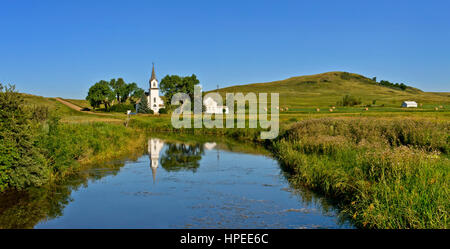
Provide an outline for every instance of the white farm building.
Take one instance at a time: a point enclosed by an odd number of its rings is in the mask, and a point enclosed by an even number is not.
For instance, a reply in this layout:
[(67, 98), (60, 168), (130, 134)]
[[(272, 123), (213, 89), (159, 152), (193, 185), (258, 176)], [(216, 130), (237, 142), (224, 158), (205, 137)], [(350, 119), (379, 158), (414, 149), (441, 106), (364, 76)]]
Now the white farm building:
[(227, 106), (219, 106), (215, 100), (210, 97), (207, 97), (203, 102), (206, 108), (205, 113), (210, 114), (224, 114), (222, 113), (228, 114), (229, 112), (229, 110)]
[(418, 106), (418, 104), (414, 101), (405, 101), (402, 103), (402, 107), (409, 108), (417, 108)]

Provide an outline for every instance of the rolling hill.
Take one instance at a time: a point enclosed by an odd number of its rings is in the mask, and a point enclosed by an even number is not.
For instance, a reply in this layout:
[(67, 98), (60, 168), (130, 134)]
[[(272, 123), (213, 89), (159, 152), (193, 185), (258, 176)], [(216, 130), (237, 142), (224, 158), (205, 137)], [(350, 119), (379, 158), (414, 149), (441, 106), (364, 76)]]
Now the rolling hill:
[(377, 106), (400, 107), (402, 101), (411, 100), (418, 102), (424, 108), (430, 108), (439, 105), (447, 106), (450, 105), (450, 92), (441, 93), (429, 92), (424, 92), (416, 88), (408, 87), (404, 90), (383, 86), (368, 78), (358, 74), (343, 72), (329, 72), (313, 75), (294, 77), (278, 81), (263, 83), (258, 83), (228, 87), (212, 91), (210, 92), (219, 92), (223, 97), (226, 93), (241, 92), (245, 93), (250, 92), (260, 93), (258, 92), (278, 92), (280, 95), (280, 106), (292, 108), (297, 108), (326, 107), (334, 105), (346, 95), (354, 96), (362, 99), (362, 105), (373, 104), (374, 99)]

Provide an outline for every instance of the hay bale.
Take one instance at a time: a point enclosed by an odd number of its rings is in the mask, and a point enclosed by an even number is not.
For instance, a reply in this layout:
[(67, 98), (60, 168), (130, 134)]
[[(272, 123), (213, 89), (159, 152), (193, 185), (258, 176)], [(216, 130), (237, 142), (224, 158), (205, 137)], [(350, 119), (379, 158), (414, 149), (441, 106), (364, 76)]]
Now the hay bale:
[(329, 112), (333, 112), (333, 109), (331, 108), (330, 107)]
[(315, 109), (317, 110), (315, 111), (320, 112), (320, 109), (318, 108)]

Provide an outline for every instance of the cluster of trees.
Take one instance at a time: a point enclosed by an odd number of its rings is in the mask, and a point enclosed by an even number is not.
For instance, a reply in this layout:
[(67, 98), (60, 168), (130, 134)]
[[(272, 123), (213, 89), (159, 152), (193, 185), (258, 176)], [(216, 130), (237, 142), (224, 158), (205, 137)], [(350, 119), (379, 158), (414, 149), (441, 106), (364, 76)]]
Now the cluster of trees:
[(180, 92), (185, 93), (189, 95), (191, 99), (193, 99), (194, 91), (194, 86), (199, 84), (201, 82), (197, 78), (195, 74), (190, 75), (192, 76), (187, 76), (183, 77), (176, 75), (167, 75), (161, 80), (160, 85), (160, 91), (164, 94), (165, 98), (165, 106), (169, 109), (171, 109), (171, 100), (173, 95)]
[[(93, 108), (99, 108), (102, 104), (106, 111), (123, 111), (127, 109), (134, 109), (134, 106), (139, 100), (138, 113), (154, 113), (148, 106), (148, 101), (143, 89), (139, 88), (136, 83), (127, 83), (121, 78), (116, 79), (112, 79), (109, 81), (101, 80), (90, 87), (86, 98)], [(160, 113), (167, 113), (167, 110), (171, 110), (171, 100), (173, 95), (180, 92), (188, 94), (193, 100), (194, 86), (199, 84), (200, 82), (194, 73), (190, 76), (167, 75), (160, 81), (160, 91), (165, 97), (165, 104), (166, 108), (160, 109)]]
[[(112, 79), (109, 81), (102, 80), (98, 82), (91, 86), (88, 92), (86, 99), (90, 102), (91, 106), (95, 108), (99, 108), (102, 103), (106, 111), (110, 110), (113, 105), (124, 105), (129, 101), (133, 107), (137, 100), (141, 98), (144, 94), (144, 90), (138, 87), (136, 83), (127, 83), (121, 78), (116, 79)], [(117, 107), (114, 109), (118, 109)]]
[(393, 83), (386, 80), (382, 80), (379, 82), (377, 82), (377, 78), (375, 77), (373, 77), (372, 80), (380, 84), (381, 85), (388, 87), (390, 87), (397, 88), (402, 90), (406, 90), (408, 86), (403, 83)]

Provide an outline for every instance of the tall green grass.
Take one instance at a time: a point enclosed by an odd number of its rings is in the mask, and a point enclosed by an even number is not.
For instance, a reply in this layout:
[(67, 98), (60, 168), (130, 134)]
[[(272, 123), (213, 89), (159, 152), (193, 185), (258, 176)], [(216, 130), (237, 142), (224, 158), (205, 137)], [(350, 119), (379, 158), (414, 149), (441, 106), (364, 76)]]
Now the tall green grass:
[(62, 175), (76, 171), (79, 166), (89, 162), (110, 159), (128, 153), (141, 143), (145, 136), (136, 132), (132, 129), (123, 126), (105, 123), (66, 124), (58, 122), (58, 120), (50, 120), (47, 126), (43, 127), (38, 145), (41, 148), (51, 167), (53, 176)]
[(296, 184), (308, 187), (338, 200), (344, 215), (348, 215), (357, 226), (372, 228), (448, 228), (448, 213), (450, 209), (450, 198), (448, 186), (450, 178), (449, 141), (449, 123), (412, 120), (393, 120), (359, 119), (344, 120), (332, 119), (317, 119), (300, 122), (288, 131), (273, 144), (274, 153), (286, 167), (294, 172), (292, 181)]

